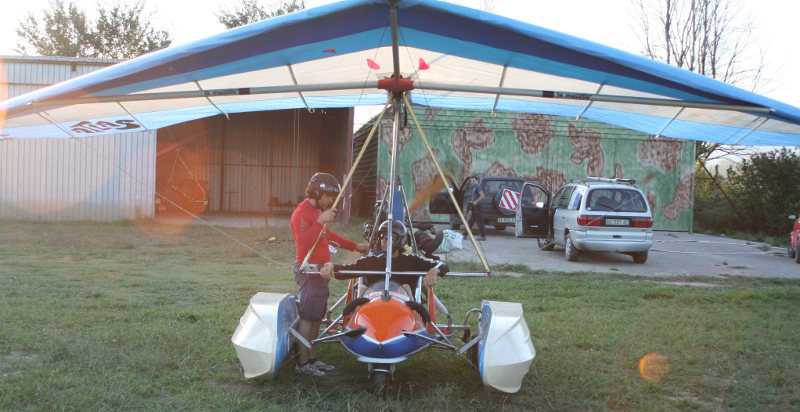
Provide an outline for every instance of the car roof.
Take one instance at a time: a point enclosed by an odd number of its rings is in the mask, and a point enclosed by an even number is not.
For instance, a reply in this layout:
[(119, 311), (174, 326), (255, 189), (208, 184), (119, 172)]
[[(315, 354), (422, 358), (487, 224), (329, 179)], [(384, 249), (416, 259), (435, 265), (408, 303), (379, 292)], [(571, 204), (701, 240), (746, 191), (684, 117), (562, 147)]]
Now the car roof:
[(633, 179), (607, 178), (591, 177), (580, 179), (574, 179), (570, 180), (569, 184), (581, 185), (593, 188), (599, 187), (620, 188), (626, 187), (631, 189), (640, 190), (635, 185), (635, 180)]
[(495, 176), (484, 176), (480, 179), (483, 180), (502, 180), (507, 181), (511, 180), (520, 181), (525, 181), (525, 179), (521, 177), (515, 177)]

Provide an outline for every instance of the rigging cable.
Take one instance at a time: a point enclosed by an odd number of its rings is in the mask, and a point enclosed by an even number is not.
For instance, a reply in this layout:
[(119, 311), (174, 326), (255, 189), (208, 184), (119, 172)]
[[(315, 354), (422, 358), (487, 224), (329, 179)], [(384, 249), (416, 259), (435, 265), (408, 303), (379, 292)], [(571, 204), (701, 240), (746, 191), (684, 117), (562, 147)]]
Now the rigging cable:
[[(166, 200), (175, 207), (205, 225), (227, 237), (247, 249), (266, 260), (278, 265), (286, 265), (289, 263), (281, 263), (271, 258), (240, 240), (193, 213), (187, 210), (162, 194), (156, 191), (155, 194)], [(107, 157), (105, 154), (97, 150), (89, 144), (85, 144), (81, 138), (74, 139), (97, 154), (112, 166), (141, 186), (145, 188), (149, 186), (143, 181), (130, 173), (115, 162)]]

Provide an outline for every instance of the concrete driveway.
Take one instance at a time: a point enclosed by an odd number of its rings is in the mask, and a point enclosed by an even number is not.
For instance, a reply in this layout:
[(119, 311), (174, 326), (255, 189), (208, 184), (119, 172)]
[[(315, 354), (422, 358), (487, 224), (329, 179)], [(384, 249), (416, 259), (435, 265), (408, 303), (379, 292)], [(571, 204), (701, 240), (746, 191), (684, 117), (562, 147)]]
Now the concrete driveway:
[[(569, 262), (565, 259), (563, 248), (557, 248), (552, 251), (540, 251), (535, 238), (515, 238), (510, 229), (505, 231), (487, 230), (487, 241), (479, 242), (490, 265), (504, 263), (523, 264), (533, 269), (570, 272), (578, 271), (611, 273), (620, 273), (660, 277), (684, 275), (693, 276), (716, 276), (723, 275), (782, 278), (800, 278), (800, 265), (787, 256), (785, 248), (775, 248), (765, 244), (735, 239), (682, 232), (654, 232), (654, 245), (650, 250), (647, 262), (643, 264), (633, 263), (631, 257), (623, 254), (583, 252), (577, 262)], [(446, 254), (448, 260), (467, 261), (479, 261), (477, 254), (468, 239), (464, 239), (464, 249), (452, 250)]]
[[(785, 248), (776, 248), (760, 243), (714, 236), (681, 232), (654, 232), (654, 244), (650, 251), (647, 263), (635, 264), (629, 256), (612, 253), (582, 252), (578, 262), (567, 262), (562, 247), (548, 252), (539, 250), (536, 239), (514, 237), (513, 229), (497, 230), (487, 228), (487, 242), (478, 242), (491, 266), (502, 263), (523, 264), (535, 270), (540, 269), (551, 271), (572, 272), (578, 271), (608, 273), (620, 273), (659, 277), (680, 276), (735, 276), (785, 278), (800, 278), (800, 266), (787, 256)], [(269, 223), (260, 215), (249, 216), (235, 215), (211, 215), (203, 217), (203, 222), (196, 221), (191, 223), (228, 227), (257, 228), (269, 226), (288, 226), (288, 218), (270, 218)], [(470, 242), (464, 239), (464, 249), (454, 249), (448, 253), (439, 255), (450, 260), (479, 262), (478, 256)], [(159, 221), (166, 223), (176, 223), (166, 217), (160, 217)]]

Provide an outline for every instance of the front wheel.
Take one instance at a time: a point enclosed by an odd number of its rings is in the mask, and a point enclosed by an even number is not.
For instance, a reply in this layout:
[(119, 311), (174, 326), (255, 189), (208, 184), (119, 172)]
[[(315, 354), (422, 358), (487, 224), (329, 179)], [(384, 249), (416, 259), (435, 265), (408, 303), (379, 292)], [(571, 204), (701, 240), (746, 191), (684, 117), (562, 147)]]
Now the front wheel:
[(580, 253), (578, 249), (574, 245), (571, 240), (571, 236), (568, 232), (565, 236), (565, 256), (568, 261), (573, 262), (577, 261)]
[(539, 238), (538, 240), (537, 238), (537, 243), (540, 250), (547, 251), (551, 251), (553, 250), (555, 245), (553, 239), (543, 238)]
[(375, 393), (379, 393), (385, 390), (387, 386), (389, 381), (388, 374), (381, 372), (373, 372), (373, 373), (370, 379), (372, 386), (372, 388)]
[(648, 251), (643, 251), (645, 252), (635, 252), (631, 254), (632, 258), (635, 263), (642, 264), (646, 262), (648, 255)]

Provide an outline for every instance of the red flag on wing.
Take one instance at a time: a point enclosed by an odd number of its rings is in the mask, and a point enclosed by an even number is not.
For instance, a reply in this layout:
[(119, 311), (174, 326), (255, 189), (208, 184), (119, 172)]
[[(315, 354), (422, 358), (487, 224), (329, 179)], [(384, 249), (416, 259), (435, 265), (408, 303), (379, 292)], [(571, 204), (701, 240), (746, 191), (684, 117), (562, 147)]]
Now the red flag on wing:
[(500, 201), (499, 206), (502, 208), (513, 211), (516, 211), (518, 206), (520, 197), (520, 193), (508, 189), (504, 189)]

